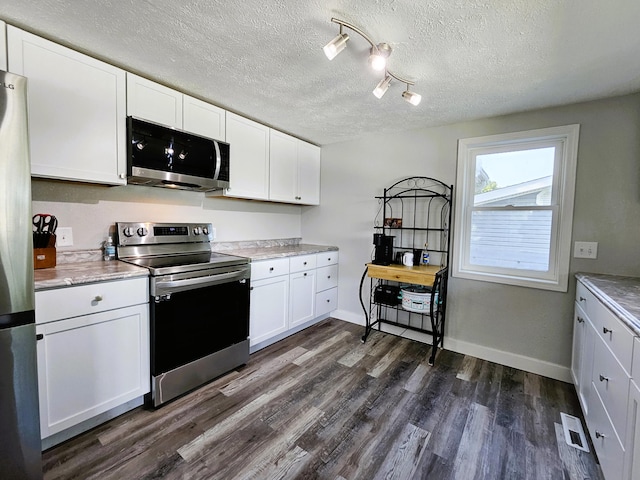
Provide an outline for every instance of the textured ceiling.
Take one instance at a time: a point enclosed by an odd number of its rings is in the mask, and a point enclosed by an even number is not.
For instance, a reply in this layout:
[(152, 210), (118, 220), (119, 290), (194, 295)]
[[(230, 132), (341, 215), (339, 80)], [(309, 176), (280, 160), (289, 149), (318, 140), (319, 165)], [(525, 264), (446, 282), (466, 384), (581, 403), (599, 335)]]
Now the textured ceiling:
[[(636, 0), (346, 0), (245, 0), (236, 2), (207, 0), (0, 0), (0, 19), (218, 105), (320, 145), (350, 139), (368, 133), (393, 132), (582, 101), (640, 91), (640, 2)], [(347, 48), (331, 62), (326, 59), (321, 48), (338, 33), (338, 26), (330, 22), (332, 16), (359, 26), (374, 42), (388, 42), (393, 48), (388, 67), (399, 76), (415, 81), (414, 91), (422, 95), (422, 103), (415, 108), (400, 98), (405, 85), (393, 81), (384, 98), (377, 100), (371, 93), (382, 75), (367, 68), (368, 43), (352, 31)]]

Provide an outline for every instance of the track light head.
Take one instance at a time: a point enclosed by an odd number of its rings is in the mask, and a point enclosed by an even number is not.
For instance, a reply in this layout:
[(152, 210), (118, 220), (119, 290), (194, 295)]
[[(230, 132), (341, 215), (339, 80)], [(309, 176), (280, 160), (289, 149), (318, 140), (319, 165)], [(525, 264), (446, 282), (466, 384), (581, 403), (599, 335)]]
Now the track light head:
[(390, 84), (391, 80), (391, 76), (387, 74), (378, 84), (373, 91), (374, 96), (375, 96), (379, 99), (383, 98), (382, 97), (386, 92)]
[(331, 60), (334, 58), (344, 49), (349, 38), (348, 34), (342, 32), (342, 27), (341, 32), (335, 37), (326, 45), (323, 48), (323, 50), (328, 59)]
[(381, 71), (386, 68), (386, 63), (387, 59), (391, 53), (391, 46), (386, 43), (379, 43), (376, 47), (372, 46), (370, 50), (369, 63), (374, 70)]
[(402, 93), (402, 97), (409, 103), (415, 106), (417, 106), (421, 101), (421, 95), (418, 94), (414, 92), (409, 91), (409, 86), (407, 83), (407, 90), (406, 90)]

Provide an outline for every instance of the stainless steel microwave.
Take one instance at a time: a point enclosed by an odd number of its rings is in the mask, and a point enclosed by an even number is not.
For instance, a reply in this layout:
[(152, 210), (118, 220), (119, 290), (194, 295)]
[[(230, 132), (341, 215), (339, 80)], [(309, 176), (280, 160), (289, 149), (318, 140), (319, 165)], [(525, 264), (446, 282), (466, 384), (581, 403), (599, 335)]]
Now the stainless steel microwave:
[(230, 163), (230, 147), (228, 143), (204, 137), (135, 118), (130, 116), (127, 120), (127, 183), (132, 184), (198, 191), (207, 191), (223, 189), (229, 187)]

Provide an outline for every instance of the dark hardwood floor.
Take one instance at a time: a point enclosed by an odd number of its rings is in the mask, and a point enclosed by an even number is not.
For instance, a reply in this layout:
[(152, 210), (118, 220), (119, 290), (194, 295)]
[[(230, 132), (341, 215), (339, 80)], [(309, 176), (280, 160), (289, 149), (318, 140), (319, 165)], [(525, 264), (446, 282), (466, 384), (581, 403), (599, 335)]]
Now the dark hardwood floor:
[(272, 479), (432, 479), (436, 480), (495, 479), (601, 479), (595, 456), (565, 445), (559, 412), (581, 415), (572, 385), (448, 351), (439, 351), (435, 366), (428, 366), (429, 345), (374, 331), (365, 344), (360, 343), (363, 328), (331, 318), (252, 355), (249, 364), (155, 411), (139, 408), (44, 453), (45, 479)]

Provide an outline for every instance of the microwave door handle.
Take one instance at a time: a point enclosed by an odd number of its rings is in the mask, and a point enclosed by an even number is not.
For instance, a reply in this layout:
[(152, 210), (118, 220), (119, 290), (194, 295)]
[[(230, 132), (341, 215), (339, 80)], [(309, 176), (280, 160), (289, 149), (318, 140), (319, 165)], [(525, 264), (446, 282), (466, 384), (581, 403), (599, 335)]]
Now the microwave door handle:
[(214, 180), (217, 180), (219, 177), (221, 166), (221, 155), (219, 145), (217, 141), (214, 141), (214, 145), (216, 154), (216, 165), (214, 175)]

